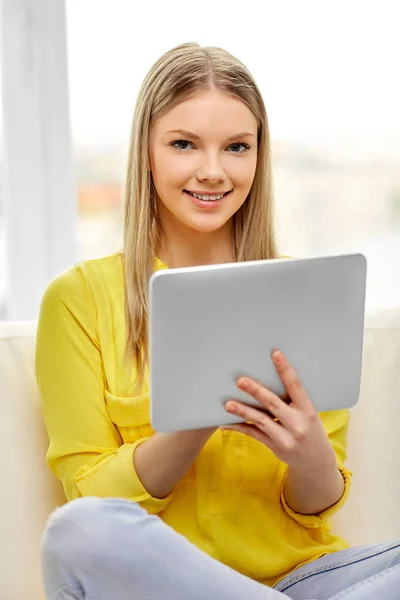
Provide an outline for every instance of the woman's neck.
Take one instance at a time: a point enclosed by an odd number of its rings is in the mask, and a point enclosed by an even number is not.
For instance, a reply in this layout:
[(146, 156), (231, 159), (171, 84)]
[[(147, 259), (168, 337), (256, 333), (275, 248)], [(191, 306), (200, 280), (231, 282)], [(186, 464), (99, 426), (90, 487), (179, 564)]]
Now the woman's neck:
[(203, 265), (229, 263), (235, 261), (231, 232), (231, 228), (226, 227), (221, 230), (206, 233), (194, 231), (180, 232), (180, 235), (169, 235), (165, 230), (161, 243), (157, 249), (157, 257), (170, 268), (178, 268)]

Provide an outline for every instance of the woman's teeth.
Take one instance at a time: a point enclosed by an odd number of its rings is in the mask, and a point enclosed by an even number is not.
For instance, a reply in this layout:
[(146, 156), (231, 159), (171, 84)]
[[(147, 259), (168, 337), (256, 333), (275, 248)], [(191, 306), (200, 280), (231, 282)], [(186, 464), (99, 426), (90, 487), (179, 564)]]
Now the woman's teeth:
[(200, 195), (195, 193), (189, 192), (194, 197), (204, 201), (213, 201), (221, 199), (225, 194), (213, 195)]

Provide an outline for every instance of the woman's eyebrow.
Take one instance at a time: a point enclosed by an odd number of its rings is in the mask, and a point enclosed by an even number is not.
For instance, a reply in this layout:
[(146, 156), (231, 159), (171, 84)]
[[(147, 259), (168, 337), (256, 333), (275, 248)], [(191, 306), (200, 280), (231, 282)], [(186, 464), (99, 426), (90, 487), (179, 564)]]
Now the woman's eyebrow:
[[(196, 140), (200, 140), (202, 138), (196, 134), (190, 132), (185, 130), (172, 130), (170, 131), (165, 132), (166, 136), (168, 134), (179, 134)], [(253, 133), (247, 132), (241, 132), (228, 137), (227, 140), (228, 141), (234, 140), (239, 138), (248, 137), (256, 137)]]

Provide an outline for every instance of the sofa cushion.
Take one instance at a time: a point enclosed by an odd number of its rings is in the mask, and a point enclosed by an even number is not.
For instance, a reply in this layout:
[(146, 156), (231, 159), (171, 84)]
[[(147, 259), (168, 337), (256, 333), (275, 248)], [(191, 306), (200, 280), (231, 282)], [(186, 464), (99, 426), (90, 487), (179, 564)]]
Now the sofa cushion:
[(36, 327), (35, 323), (18, 323), (6, 322), (0, 324), (0, 396), (1, 408), (0, 431), (0, 474), (1, 478), (0, 511), (1, 526), (0, 547), (0, 559), (1, 569), (4, 574), (0, 583), (0, 597), (6, 599), (27, 599), (38, 600), (44, 596), (42, 592), (39, 559), (39, 541), (48, 515), (56, 506), (65, 502), (61, 486), (45, 465), (45, 458), (48, 442), (42, 418), (40, 400), (36, 385), (34, 367), (34, 344)]

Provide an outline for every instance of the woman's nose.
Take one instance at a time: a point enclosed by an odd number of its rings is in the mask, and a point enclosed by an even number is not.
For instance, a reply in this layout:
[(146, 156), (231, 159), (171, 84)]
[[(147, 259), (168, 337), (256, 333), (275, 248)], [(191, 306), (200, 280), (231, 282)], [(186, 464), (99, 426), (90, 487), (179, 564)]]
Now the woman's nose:
[(220, 160), (217, 156), (213, 155), (208, 155), (204, 158), (197, 175), (199, 180), (206, 180), (212, 182), (217, 182), (223, 180), (225, 177), (225, 173), (222, 165)]

